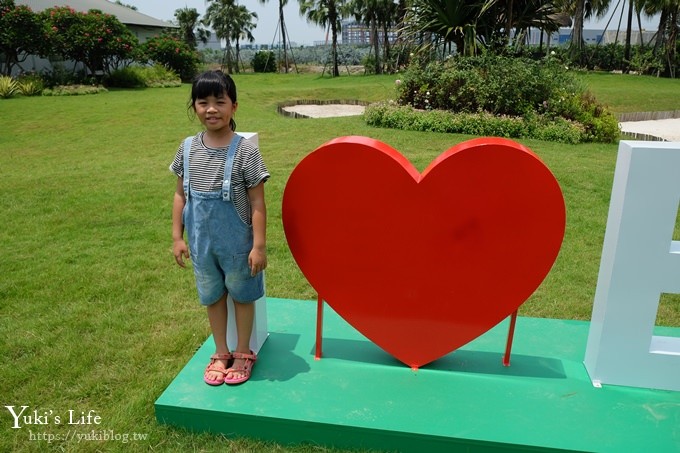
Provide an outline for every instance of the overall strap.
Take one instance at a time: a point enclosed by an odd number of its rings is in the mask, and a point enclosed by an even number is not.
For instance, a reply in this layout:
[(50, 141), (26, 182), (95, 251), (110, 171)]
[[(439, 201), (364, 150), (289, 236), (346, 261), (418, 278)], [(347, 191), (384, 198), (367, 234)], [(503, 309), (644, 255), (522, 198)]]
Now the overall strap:
[(242, 136), (235, 134), (228, 149), (224, 170), (224, 175), (222, 189), (222, 196), (224, 201), (231, 201), (231, 177), (233, 166), (235, 156), (238, 145), (240, 143)]
[(190, 172), (189, 174), (190, 160), (189, 158), (190, 154), (190, 150), (193, 136), (189, 136), (184, 140), (183, 145), (183, 187), (185, 199), (189, 199), (189, 192)]

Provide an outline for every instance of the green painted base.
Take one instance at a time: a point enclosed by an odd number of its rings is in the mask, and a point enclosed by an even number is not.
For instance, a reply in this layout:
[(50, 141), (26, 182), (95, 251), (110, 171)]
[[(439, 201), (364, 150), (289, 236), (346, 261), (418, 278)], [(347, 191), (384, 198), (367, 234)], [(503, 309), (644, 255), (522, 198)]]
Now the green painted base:
[[(155, 403), (157, 421), (193, 430), (255, 438), (285, 444), (307, 443), (345, 448), (359, 448), (411, 452), (449, 452), (459, 448), (469, 452), (558, 450), (610, 452), (633, 451), (680, 452), (680, 392), (609, 386), (593, 388), (582, 362), (588, 333), (588, 322), (519, 317), (517, 323), (510, 367), (503, 367), (502, 360), (508, 326), (508, 319), (464, 347), (416, 371), (400, 363), (358, 333), (326, 305), (324, 316), (323, 359), (314, 360), (316, 302), (267, 298), (269, 337), (261, 350), (250, 381), (238, 387), (210, 387), (202, 382), (203, 371), (215, 347), (210, 337)], [(658, 335), (680, 336), (680, 329), (660, 328)]]

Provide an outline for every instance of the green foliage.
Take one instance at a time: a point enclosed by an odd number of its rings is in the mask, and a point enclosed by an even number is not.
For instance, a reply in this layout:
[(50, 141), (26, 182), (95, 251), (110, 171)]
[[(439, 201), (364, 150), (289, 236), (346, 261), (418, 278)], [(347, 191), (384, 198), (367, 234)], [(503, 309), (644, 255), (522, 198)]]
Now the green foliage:
[(43, 91), (43, 96), (70, 96), (85, 95), (102, 93), (107, 91), (107, 89), (101, 86), (81, 85), (69, 85), (67, 86), (57, 86), (53, 88), (48, 88)]
[(133, 50), (137, 44), (137, 39), (128, 28), (115, 17), (97, 10), (91, 10), (86, 13), (77, 12), (72, 8), (67, 6), (50, 8), (42, 12), (49, 29), (47, 38), (51, 44), (51, 53), (61, 56), (63, 60), (71, 60), (83, 63), (92, 75), (100, 71), (104, 73), (109, 73), (120, 65), (123, 61), (131, 58)]
[(0, 98), (10, 98), (14, 96), (18, 90), (18, 86), (15, 80), (8, 76), (0, 76)]
[(665, 67), (663, 57), (659, 55), (655, 55), (652, 49), (637, 49), (638, 51), (632, 54), (630, 64), (630, 70), (640, 74), (659, 74), (663, 72)]
[(267, 72), (277, 72), (277, 67), (276, 58), (273, 51), (268, 51), (262, 50), (255, 53), (252, 58), (251, 62), (254, 72), (264, 73)]
[[(365, 121), (370, 126), (391, 128), (414, 131), (448, 133), (482, 136), (493, 136), (509, 138), (530, 138), (571, 144), (575, 144), (587, 141), (588, 134), (582, 125), (576, 122), (560, 118), (549, 119), (543, 116), (531, 115), (524, 117), (500, 115), (494, 115), (488, 112), (472, 113), (456, 113), (448, 111), (438, 110), (419, 111), (409, 106), (400, 106), (388, 102), (373, 104), (367, 107), (364, 114)], [(618, 122), (616, 124), (618, 138)]]
[(0, 6), (0, 54), (2, 58), (3, 67), (5, 75), (11, 75), (14, 66), (24, 60), (29, 54), (39, 53), (46, 43), (42, 20), (26, 5), (15, 5), (11, 2), (2, 2)]
[(18, 87), (19, 92), (24, 96), (36, 96), (41, 94), (44, 89), (44, 85), (43, 81), (40, 76), (36, 75), (29, 75), (20, 77), (17, 81)]
[[(484, 134), (508, 137), (528, 137), (549, 136), (568, 143), (587, 141), (612, 142), (618, 139), (618, 123), (613, 115), (600, 105), (588, 94), (575, 75), (566, 70), (556, 59), (550, 58), (538, 61), (528, 59), (487, 55), (479, 57), (465, 57), (451, 58), (445, 61), (435, 61), (422, 65), (416, 62), (409, 67), (397, 85), (397, 100), (400, 105), (423, 111), (440, 110), (455, 113), (475, 114), (449, 121), (452, 132), (480, 134), (479, 130), (483, 130)], [(470, 126), (480, 121), (488, 122), (485, 126)], [(517, 126), (519, 120), (527, 124), (524, 128)], [(553, 132), (548, 134), (540, 131), (547, 127)], [(411, 122), (410, 127), (420, 122)], [(572, 123), (580, 123), (578, 128)]]
[(196, 73), (200, 61), (199, 54), (188, 45), (175, 37), (165, 35), (151, 38), (139, 46), (136, 60), (142, 63), (149, 62), (162, 65), (178, 74), (180, 78), (183, 82), (188, 82), (192, 80)]
[(63, 64), (56, 62), (52, 64), (52, 68), (48, 70), (47, 69), (41, 72), (41, 77), (46, 87), (52, 88), (56, 86), (62, 86), (76, 84), (90, 85), (91, 84), (96, 83), (91, 76), (88, 76), (84, 70), (74, 72), (69, 70), (66, 70)]
[(110, 87), (126, 88), (159, 87), (173, 87), (181, 85), (181, 81), (177, 75), (171, 70), (161, 65), (157, 64), (153, 66), (131, 66), (114, 71), (105, 80), (105, 84)]

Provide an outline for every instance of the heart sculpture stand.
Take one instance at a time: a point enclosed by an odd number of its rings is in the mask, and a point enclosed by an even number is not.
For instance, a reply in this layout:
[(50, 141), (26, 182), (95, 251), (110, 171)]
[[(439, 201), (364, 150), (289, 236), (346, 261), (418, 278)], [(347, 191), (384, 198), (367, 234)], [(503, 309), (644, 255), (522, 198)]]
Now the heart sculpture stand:
[(348, 323), (381, 348), (411, 368), (418, 368), (462, 347), (514, 313), (545, 279), (559, 253), (565, 230), (565, 207), (562, 192), (553, 174), (532, 151), (514, 141), (498, 138), (481, 138), (460, 143), (441, 154), (420, 174), (404, 156), (384, 143), (366, 137), (350, 136), (334, 139), (309, 154), (296, 166), (286, 185), (283, 200), (283, 226), (293, 257), (312, 287)]

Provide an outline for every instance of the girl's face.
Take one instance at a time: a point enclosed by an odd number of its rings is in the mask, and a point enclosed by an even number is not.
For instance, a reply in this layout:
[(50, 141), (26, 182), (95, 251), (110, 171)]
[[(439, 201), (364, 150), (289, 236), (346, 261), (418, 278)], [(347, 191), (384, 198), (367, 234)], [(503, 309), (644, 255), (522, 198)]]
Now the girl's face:
[(208, 132), (216, 132), (231, 131), (230, 122), (236, 111), (237, 107), (237, 103), (233, 103), (231, 99), (227, 96), (226, 91), (217, 97), (212, 95), (205, 98), (197, 98), (194, 104), (194, 108), (199, 119)]

